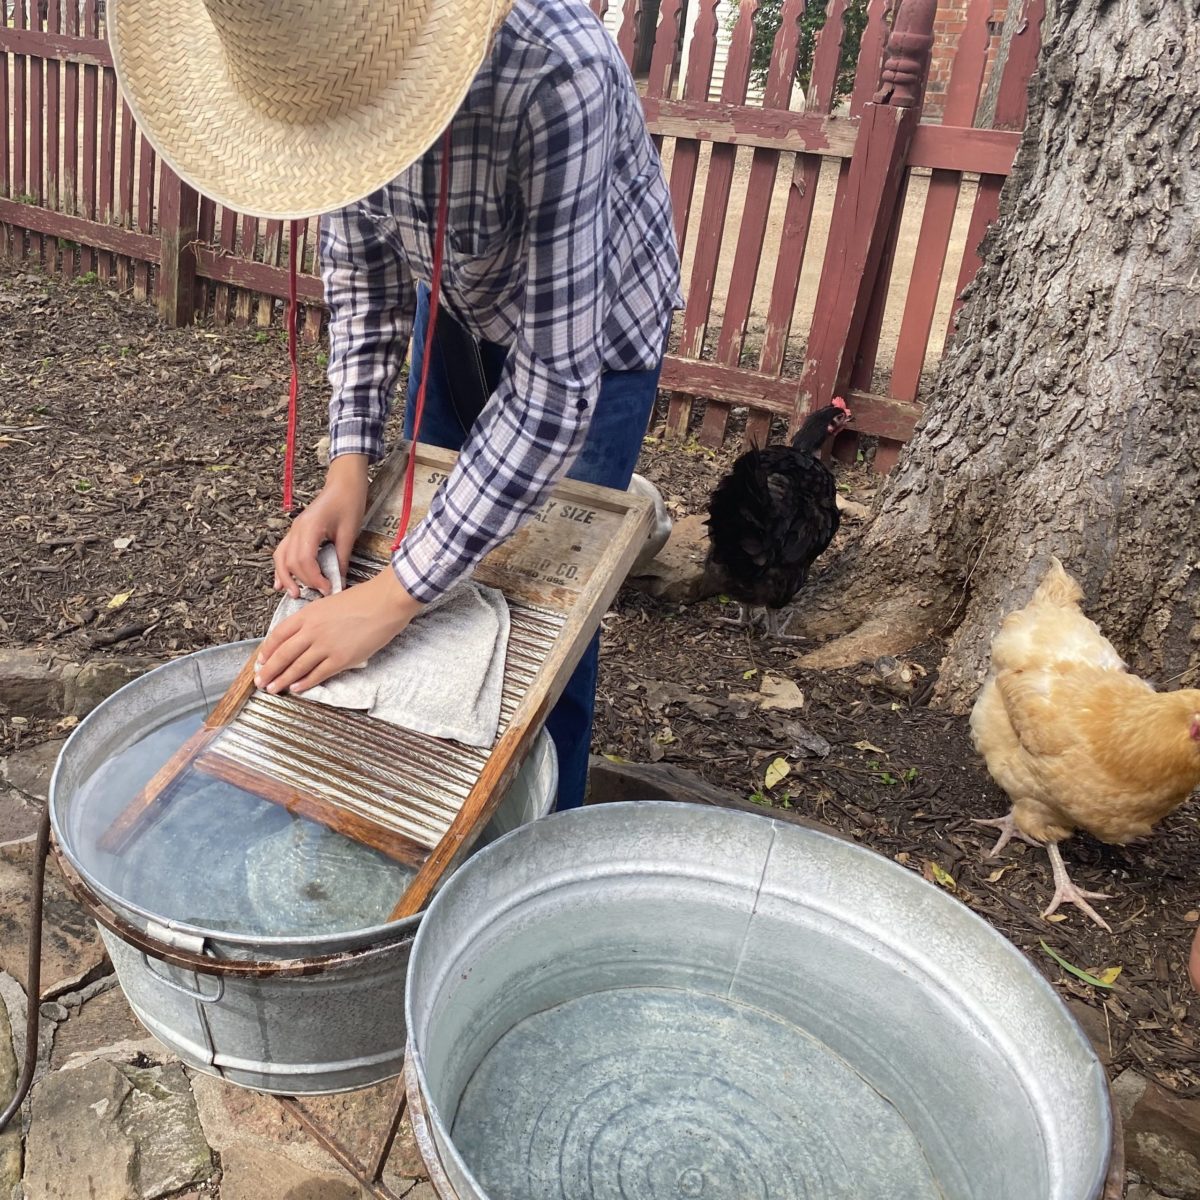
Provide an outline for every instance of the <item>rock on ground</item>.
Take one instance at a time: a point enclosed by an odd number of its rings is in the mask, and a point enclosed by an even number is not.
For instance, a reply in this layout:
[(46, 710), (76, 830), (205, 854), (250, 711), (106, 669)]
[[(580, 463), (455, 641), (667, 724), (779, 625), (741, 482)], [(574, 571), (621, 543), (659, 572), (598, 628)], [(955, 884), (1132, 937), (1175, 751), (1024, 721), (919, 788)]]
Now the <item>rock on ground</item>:
[(1189, 1200), (1200, 1196), (1200, 1102), (1176, 1096), (1132, 1070), (1126, 1070), (1113, 1084), (1113, 1093), (1124, 1123), (1126, 1165), (1147, 1185), (1168, 1197)]
[(63, 739), (53, 739), (38, 744), (22, 748), (10, 754), (0, 761), (0, 778), (32, 799), (45, 802), (48, 796), (50, 778), (63, 743)]
[[(22, 1167), (21, 1137), (18, 1118), (14, 1118), (13, 1123), (7, 1131), (0, 1135), (0, 1200), (8, 1200), (21, 1179)], [(6, 1005), (0, 1000), (0, 1103), (6, 1104), (14, 1094), (18, 1076), (18, 1066), (13, 1045), (12, 1032)]]
[(359, 1185), (346, 1174), (322, 1173), (316, 1174), (269, 1150), (237, 1144), (222, 1154), (221, 1200), (359, 1200), (363, 1193)]
[[(193, 1090), (207, 1140), (220, 1153), (226, 1174), (221, 1186), (221, 1200), (227, 1200), (230, 1153), (244, 1153), (248, 1170), (264, 1155), (320, 1179), (335, 1178), (357, 1187), (351, 1177), (274, 1098), (234, 1087), (207, 1075), (193, 1074)], [(370, 1161), (393, 1112), (397, 1083), (394, 1079), (364, 1090), (337, 1095), (305, 1098), (300, 1102), (309, 1116), (330, 1130), (362, 1163)], [(399, 1194), (421, 1200), (420, 1190), (407, 1191), (424, 1172), (407, 1119), (399, 1131), (384, 1177), (387, 1184)], [(275, 1192), (257, 1195), (257, 1200), (273, 1200)]]
[(1137, 1182), (1130, 1185), (1125, 1196), (1125, 1200), (1170, 1200), (1144, 1183)]
[(16, 788), (0, 785), (0, 845), (29, 840), (36, 835), (41, 816), (41, 808)]
[(0, 695), (4, 711), (14, 716), (50, 718), (67, 715), (84, 716), (120, 687), (143, 674), (160, 661), (149, 657), (110, 655), (79, 663), (64, 660), (43, 649), (14, 646), (0, 648)]
[[(47, 869), (43, 931), (41, 992), (43, 998), (53, 997), (98, 974), (106, 959), (104, 948), (93, 923), (70, 895), (51, 857)], [(0, 846), (0, 971), (7, 971), (24, 985), (25, 979), (35, 853), (34, 843), (24, 842)]]
[[(135, 1018), (119, 987), (113, 986), (84, 1002), (57, 1028), (51, 1060), (52, 1069), (70, 1064), (73, 1058), (102, 1054), (108, 1048), (129, 1043), (138, 1043), (148, 1040), (150, 1036)], [(160, 1054), (154, 1053), (155, 1060), (161, 1061)]]
[(154, 1200), (211, 1178), (217, 1169), (199, 1123), (187, 1077), (179, 1064), (141, 1068), (98, 1060), (79, 1070), (51, 1073), (35, 1087), (31, 1098), (32, 1118), (27, 1144), (24, 1184), (26, 1200)]

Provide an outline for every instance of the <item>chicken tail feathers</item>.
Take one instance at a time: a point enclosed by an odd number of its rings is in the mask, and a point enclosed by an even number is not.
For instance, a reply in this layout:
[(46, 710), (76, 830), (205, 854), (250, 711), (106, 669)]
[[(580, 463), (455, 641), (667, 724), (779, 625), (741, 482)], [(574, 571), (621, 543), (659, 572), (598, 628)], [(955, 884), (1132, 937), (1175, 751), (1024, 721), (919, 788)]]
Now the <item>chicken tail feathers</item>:
[(1079, 585), (1066, 571), (1058, 558), (1052, 555), (1049, 567), (1041, 583), (1034, 593), (1033, 600), (1059, 607), (1077, 606), (1083, 600), (1083, 592)]

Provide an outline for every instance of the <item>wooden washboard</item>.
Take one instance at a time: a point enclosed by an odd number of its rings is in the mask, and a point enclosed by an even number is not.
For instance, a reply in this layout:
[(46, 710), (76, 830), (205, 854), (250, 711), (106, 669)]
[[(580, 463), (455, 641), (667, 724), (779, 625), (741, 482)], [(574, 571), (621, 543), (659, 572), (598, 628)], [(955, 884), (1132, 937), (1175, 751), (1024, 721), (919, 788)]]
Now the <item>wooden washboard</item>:
[[(272, 696), (253, 687), (253, 656), (198, 732), (175, 753), (103, 835), (102, 844), (113, 853), (121, 850), (185, 778), (195, 773), (218, 778), (321, 823), (411, 866), (417, 872), (391, 914), (393, 920), (420, 912), (440, 878), (461, 861), (508, 788), (648, 535), (653, 509), (644, 497), (566, 480), (534, 518), (479, 565), (473, 578), (502, 591), (509, 603), (511, 621), (498, 737), (490, 751), (407, 731), (357, 711), (337, 709), (289, 695)], [(348, 581), (357, 583), (387, 566), (399, 516), (407, 451), (400, 448), (383, 464), (372, 483), (364, 526), (352, 554)], [(458, 455), (418, 443), (412, 522), (419, 521)]]

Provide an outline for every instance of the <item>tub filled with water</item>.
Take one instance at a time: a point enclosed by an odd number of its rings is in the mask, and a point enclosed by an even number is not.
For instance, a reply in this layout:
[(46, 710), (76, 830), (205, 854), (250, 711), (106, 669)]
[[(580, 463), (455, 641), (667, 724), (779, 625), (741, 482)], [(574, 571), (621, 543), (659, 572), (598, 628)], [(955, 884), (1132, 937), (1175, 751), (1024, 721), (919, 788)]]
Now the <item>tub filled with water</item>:
[[(56, 852), (95, 906), (117, 918), (100, 928), (125, 993), (140, 1020), (189, 1064), (258, 1089), (288, 1093), (343, 1090), (399, 1073), (404, 1051), (403, 985), (417, 917), (390, 923), (390, 914), (413, 875), (412, 867), (227, 782), (192, 772), (169, 790), (116, 850), (103, 836), (152, 777), (199, 728), (255, 649), (250, 642), (200, 652), (161, 667), (112, 696), (87, 717), (64, 746), (50, 789)], [(479, 843), (550, 811), (557, 791), (553, 746), (543, 733)], [(228, 965), (237, 962), (264, 963), (264, 972), (238, 976)], [(140, 933), (136, 941), (119, 933), (122, 921)], [(279, 976), (267, 973), (271, 962), (291, 965)], [(161, 945), (161, 952), (146, 952), (147, 938)]]
[(418, 1142), (443, 1200), (1099, 1200), (1109, 1162), (1111, 1121), (1104, 1070), (1054, 991), (1015, 947), (963, 905), (894, 863), (844, 839), (751, 814), (682, 804), (622, 803), (555, 815), (509, 834), (467, 863), (432, 902), (415, 944), (407, 983), (410, 1042), (408, 1088)]

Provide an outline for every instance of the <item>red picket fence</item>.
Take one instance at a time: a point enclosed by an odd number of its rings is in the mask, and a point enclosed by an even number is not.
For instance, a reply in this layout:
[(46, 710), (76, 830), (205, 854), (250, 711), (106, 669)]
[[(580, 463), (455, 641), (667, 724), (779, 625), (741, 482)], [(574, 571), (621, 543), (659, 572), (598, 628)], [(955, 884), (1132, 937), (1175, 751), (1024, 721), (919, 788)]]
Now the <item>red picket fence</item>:
[[(1024, 0), (1009, 43), (1001, 47), (993, 0), (940, 0), (900, 0), (869, 0), (851, 91), (842, 96), (844, 19), (857, 0), (829, 0), (800, 110), (792, 96), (806, 0), (781, 0), (781, 20), (765, 82), (752, 79), (757, 0), (624, 0), (616, 38), (628, 62), (638, 67), (648, 123), (668, 172), (688, 301), (664, 369), (671, 437), (694, 431), (709, 446), (726, 439), (732, 409), (746, 409), (745, 437), (764, 441), (774, 418), (793, 423), (837, 393), (850, 398), (859, 431), (881, 438), (875, 464), (886, 470), (919, 416), (922, 383), (944, 342), (960, 292), (978, 269), (976, 249), (992, 218), (1024, 124), (1027, 82), (1035, 65), (1045, 0)], [(287, 228), (244, 216), (199, 197), (156, 158), (119, 94), (103, 29), (102, 0), (0, 0), (0, 253), (72, 277), (92, 272), (139, 297), (156, 297), (165, 320), (183, 324), (199, 312), (222, 322), (271, 324), (287, 294)], [(307, 223), (299, 249), (306, 336), (319, 336), (321, 314), (314, 222)], [(943, 47), (947, 28), (962, 29), (938, 85), (939, 122), (921, 119), (935, 20)], [(990, 127), (977, 128), (976, 114), (987, 107)], [(715, 69), (721, 78), (719, 100), (710, 98)], [(591, 0), (602, 17), (609, 0)], [(995, 65), (986, 106), (980, 102)]]

